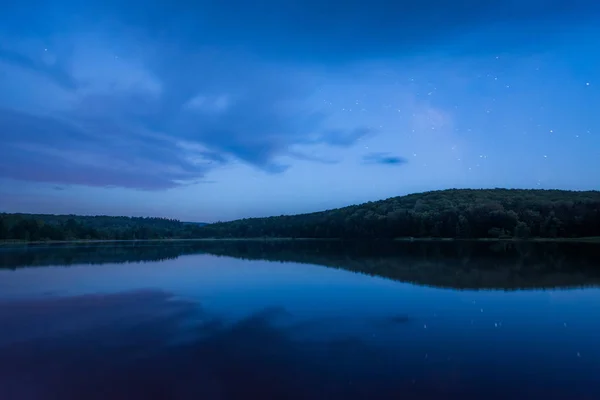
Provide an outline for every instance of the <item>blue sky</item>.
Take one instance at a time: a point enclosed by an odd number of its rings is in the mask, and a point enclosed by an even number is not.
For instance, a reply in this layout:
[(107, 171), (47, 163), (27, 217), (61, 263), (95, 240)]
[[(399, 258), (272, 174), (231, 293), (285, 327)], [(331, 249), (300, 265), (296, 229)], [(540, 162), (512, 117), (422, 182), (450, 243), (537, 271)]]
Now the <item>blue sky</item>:
[(349, 0), (344, 2), (263, 0), (259, 1), (84, 1), (10, 1), (0, 16), (0, 211), (163, 216), (186, 220), (209, 221), (313, 211), (426, 190), (469, 187), (596, 189), (600, 186), (600, 49), (600, 3), (594, 0), (411, 1)]

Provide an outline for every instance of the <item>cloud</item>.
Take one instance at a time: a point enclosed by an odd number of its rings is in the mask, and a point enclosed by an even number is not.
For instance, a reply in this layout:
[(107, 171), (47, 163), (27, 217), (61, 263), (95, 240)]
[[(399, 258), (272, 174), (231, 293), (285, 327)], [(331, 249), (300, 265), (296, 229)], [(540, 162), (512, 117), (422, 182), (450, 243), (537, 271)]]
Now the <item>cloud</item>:
[[(457, 52), (468, 48), (486, 52), (504, 46), (533, 42), (563, 28), (591, 21), (600, 14), (600, 2), (589, 0), (528, 0), (464, 1), (428, 0), (393, 3), (383, 0), (348, 0), (340, 7), (314, 0), (296, 2), (261, 0), (260, 5), (242, 0), (203, 1), (191, 7), (184, 1), (155, 0), (143, 3), (91, 1), (78, 4), (52, 4), (35, 0), (22, 6), (15, 3), (0, 15), (0, 130), (3, 142), (0, 151), (0, 177), (61, 185), (115, 186), (148, 190), (162, 190), (205, 180), (209, 171), (229, 163), (242, 162), (270, 173), (281, 173), (290, 166), (280, 159), (298, 158), (309, 161), (329, 161), (329, 157), (312, 157), (310, 151), (296, 151), (297, 146), (323, 146), (348, 148), (374, 132), (357, 123), (334, 124), (330, 114), (309, 101), (328, 75), (324, 72), (331, 63), (397, 58), (438, 50), (446, 44), (455, 43)], [(436, 128), (450, 125), (444, 114), (417, 114), (415, 125)], [(386, 163), (386, 158), (365, 158), (366, 162)], [(402, 159), (389, 156), (386, 164), (400, 164)], [(464, 35), (485, 31), (474, 40)]]
[(563, 29), (588, 23), (594, 24), (600, 13), (600, 3), (595, 0), (410, 0), (399, 2), (384, 0), (346, 0), (342, 6), (318, 0), (289, 1), (262, 0), (257, 3), (244, 0), (199, 0), (192, 5), (182, 0), (151, 0), (143, 2), (117, 2), (94, 0), (88, 2), (56, 4), (38, 0), (32, 0), (23, 5), (11, 4), (0, 17), (1, 29), (22, 37), (43, 32), (53, 32), (53, 27), (60, 26), (60, 32), (71, 32), (84, 26), (95, 26), (100, 21), (111, 21), (111, 28), (126, 26), (157, 41), (167, 38), (180, 47), (215, 47), (240, 49), (271, 58), (309, 62), (362, 60), (368, 58), (394, 57), (431, 51), (435, 47), (464, 39), (466, 34), (477, 33), (475, 41), (467, 40), (464, 48), (456, 50), (496, 51), (537, 44), (556, 39), (553, 34)]
[(171, 32), (187, 44), (196, 43), (200, 40), (204, 45), (242, 48), (270, 58), (310, 62), (362, 60), (366, 58), (395, 57), (431, 51), (435, 47), (465, 39), (465, 35), (476, 33), (483, 36), (474, 41), (466, 40), (458, 51), (496, 51), (543, 43), (555, 39), (553, 34), (565, 28), (593, 22), (600, 14), (600, 4), (595, 0), (468, 0), (459, 1), (439, 0), (411, 0), (399, 2), (384, 0), (346, 0), (342, 6), (317, 0), (289, 1), (263, 0), (258, 3), (241, 0), (227, 0), (217, 2), (209, 1), (199, 2), (193, 7), (182, 1), (151, 1), (143, 7), (127, 3), (118, 11), (127, 14), (127, 22), (149, 32)]
[(364, 164), (374, 164), (395, 166), (399, 166), (407, 163), (408, 161), (404, 158), (392, 155), (388, 153), (371, 153), (366, 155), (362, 159)]
[(361, 127), (350, 130), (333, 129), (322, 132), (320, 136), (316, 138), (315, 142), (328, 144), (333, 146), (344, 147), (351, 146), (359, 140), (375, 132), (375, 130), (364, 127)]
[(76, 83), (73, 78), (66, 73), (60, 66), (52, 62), (42, 55), (38, 57), (31, 57), (26, 54), (4, 48), (0, 42), (0, 60), (37, 73), (46, 77), (55, 83), (67, 89), (72, 89), (76, 88)]
[[(362, 128), (338, 129), (327, 123), (328, 115), (310, 107), (305, 98), (315, 86), (313, 81), (296, 68), (277, 67), (247, 57), (210, 51), (192, 53), (173, 49), (160, 43), (141, 42), (148, 51), (134, 56), (120, 55), (105, 39), (92, 41), (96, 46), (93, 51), (74, 38), (68, 46), (71, 50), (66, 58), (58, 60), (57, 65), (66, 66), (50, 76), (45, 69), (32, 67), (37, 61), (25, 64), (0, 55), (0, 75), (7, 77), (0, 84), (11, 89), (0, 94), (0, 128), (3, 133), (3, 146), (0, 150), (0, 177), (29, 181), (96, 186), (114, 186), (147, 190), (161, 190), (197, 182), (213, 169), (231, 162), (240, 161), (259, 168), (268, 173), (282, 173), (289, 167), (277, 160), (282, 157), (295, 158), (299, 153), (291, 150), (294, 145), (324, 145), (342, 147), (350, 146), (368, 132)], [(19, 85), (11, 83), (11, 76), (26, 83), (33, 76), (43, 79), (52, 87), (29, 85), (18, 103), (12, 101), (11, 92), (17, 93)], [(66, 54), (57, 44), (57, 48), (41, 49), (38, 58), (50, 53)], [(67, 80), (57, 80), (55, 76), (67, 76)], [(156, 57), (164, 51), (168, 57)], [(20, 74), (25, 68), (29, 75)]]
[(0, 109), (0, 127), (7, 133), (0, 151), (0, 176), (17, 180), (64, 184), (72, 184), (94, 186), (114, 186), (153, 190), (166, 189), (192, 182), (200, 178), (214, 163), (219, 164), (223, 161), (209, 152), (182, 150), (168, 138), (159, 138), (133, 132), (129, 130), (121, 131), (118, 126), (101, 125), (99, 130), (93, 122), (89, 130), (84, 126), (78, 126), (72, 121), (64, 121), (53, 118)]

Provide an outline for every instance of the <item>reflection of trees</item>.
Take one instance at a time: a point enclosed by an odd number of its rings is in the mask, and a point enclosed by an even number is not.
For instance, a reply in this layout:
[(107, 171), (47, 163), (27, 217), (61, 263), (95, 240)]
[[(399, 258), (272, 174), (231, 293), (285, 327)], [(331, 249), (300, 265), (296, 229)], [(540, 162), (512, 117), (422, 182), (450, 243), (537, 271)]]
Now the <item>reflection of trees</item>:
[(357, 241), (353, 242), (327, 241), (315, 242), (301, 241), (221, 242), (204, 243), (204, 251), (213, 254), (248, 259), (258, 259), (306, 263), (338, 268), (396, 280), (434, 286), (464, 289), (502, 289), (549, 288), (594, 285), (600, 283), (600, 255), (595, 244), (502, 242), (497, 243), (473, 242), (417, 242)]
[(182, 255), (196, 253), (200, 251), (196, 246), (182, 242), (162, 242), (158, 244), (147, 242), (130, 242), (126, 243), (94, 244), (42, 245), (19, 246), (12, 248), (0, 247), (0, 268), (14, 268), (30, 266), (39, 266), (60, 265), (65, 266), (83, 264), (126, 263), (134, 262), (163, 261), (176, 258)]
[(380, 241), (207, 241), (195, 242), (133, 243), (109, 245), (32, 246), (28, 248), (0, 249), (0, 265), (6, 268), (29, 266), (118, 263), (170, 260), (182, 255), (202, 253), (246, 259), (304, 263), (331, 267), (408, 282), (442, 287), (472, 289), (501, 289), (544, 288), (596, 285), (600, 282), (600, 254), (598, 245), (581, 243), (478, 242), (402, 242)]
[(426, 243), (355, 242), (351, 246), (340, 242), (329, 242), (316, 246), (301, 242), (293, 243), (259, 243), (237, 244), (243, 249), (232, 249), (230, 244), (218, 244), (224, 247), (206, 250), (214, 254), (232, 255), (244, 258), (309, 263), (344, 269), (406, 282), (435, 286), (464, 289), (503, 289), (546, 288), (593, 285), (600, 283), (600, 256), (595, 245), (575, 244), (503, 243), (493, 244), (477, 242), (443, 243)]

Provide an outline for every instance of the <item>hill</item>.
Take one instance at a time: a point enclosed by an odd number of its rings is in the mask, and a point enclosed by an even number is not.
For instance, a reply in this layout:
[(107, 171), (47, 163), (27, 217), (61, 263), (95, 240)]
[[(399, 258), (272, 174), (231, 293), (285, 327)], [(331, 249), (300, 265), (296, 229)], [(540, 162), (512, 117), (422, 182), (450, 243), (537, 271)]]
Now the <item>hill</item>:
[(314, 213), (296, 215), (246, 219), (210, 224), (183, 222), (174, 219), (129, 217), (30, 214), (0, 214), (0, 240), (38, 241), (42, 240), (111, 240), (154, 239), (232, 238), (321, 238), (350, 239), (399, 238), (528, 238), (532, 237), (557, 238), (600, 237), (600, 191), (522, 190), (495, 189), (487, 190), (459, 190), (455, 189), (414, 194)]
[(95, 216), (60, 215), (38, 214), (12, 214), (2, 213), (0, 217), (0, 240), (35, 241), (51, 240), (55, 241), (72, 240), (123, 240), (146, 239), (183, 239), (197, 237), (196, 232), (203, 224), (182, 222), (173, 219), (159, 218)]
[(600, 236), (600, 191), (590, 191), (493, 189), (487, 190), (454, 189), (415, 194), (320, 212), (299, 215), (244, 219), (228, 222), (210, 224), (201, 228), (198, 233), (203, 237), (225, 238), (232, 237), (242, 238), (259, 237), (319, 238), (399, 238), (403, 237), (486, 238), (527, 238), (531, 237), (554, 238), (568, 238)]

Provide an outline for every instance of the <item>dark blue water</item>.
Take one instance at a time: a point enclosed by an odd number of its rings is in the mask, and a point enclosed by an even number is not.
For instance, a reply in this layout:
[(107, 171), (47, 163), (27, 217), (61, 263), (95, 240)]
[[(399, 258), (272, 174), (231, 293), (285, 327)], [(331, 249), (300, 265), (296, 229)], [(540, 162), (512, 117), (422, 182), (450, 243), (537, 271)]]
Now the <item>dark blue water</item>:
[(600, 399), (600, 247), (594, 245), (443, 243), (228, 243), (216, 242), (77, 246), (39, 246), (0, 248), (0, 371), (0, 399), (399, 399)]

